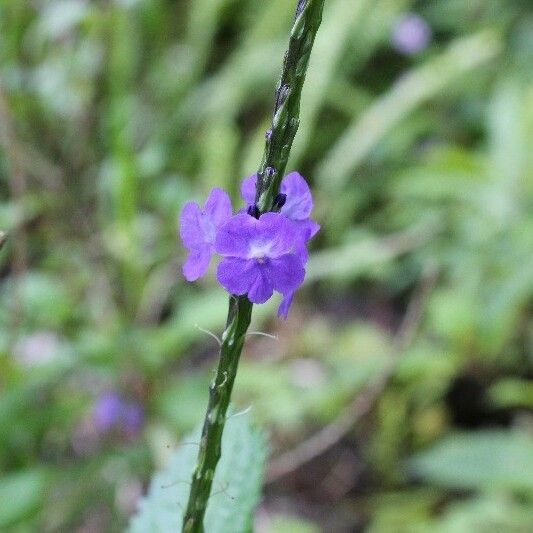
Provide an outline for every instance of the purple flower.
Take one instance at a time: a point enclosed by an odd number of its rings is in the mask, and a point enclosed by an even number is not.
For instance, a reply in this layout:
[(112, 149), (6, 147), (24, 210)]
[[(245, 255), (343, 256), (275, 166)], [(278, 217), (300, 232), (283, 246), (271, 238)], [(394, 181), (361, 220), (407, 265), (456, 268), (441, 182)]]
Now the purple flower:
[(286, 296), (294, 292), (303, 282), (305, 271), (302, 262), (296, 251), (300, 243), (301, 236), (295, 224), (281, 213), (265, 213), (258, 219), (246, 214), (237, 214), (218, 230), (215, 246), (216, 252), (224, 257), (217, 270), (217, 279), (231, 294), (242, 295), (247, 294), (250, 301), (256, 303), (264, 303), (270, 298), (275, 290)]
[(117, 425), (120, 419), (122, 410), (122, 399), (116, 392), (108, 392), (99, 397), (93, 407), (93, 420), (96, 427), (99, 431), (103, 433), (107, 432)]
[(183, 274), (188, 281), (194, 281), (203, 276), (207, 270), (214, 251), (214, 245), (217, 231), (232, 215), (231, 201), (226, 192), (218, 188), (213, 188), (202, 210), (196, 202), (187, 202), (182, 209), (180, 217), (180, 235), (184, 245), (189, 251), (189, 255), (183, 267)]
[(407, 13), (396, 22), (393, 32), (392, 39), (392, 43), (395, 49), (401, 53), (408, 55), (413, 55), (425, 49), (429, 44), (432, 37), (432, 33), (431, 29), (425, 20), (417, 14), (411, 13)]
[(241, 192), (248, 205), (248, 209), (233, 217), (228, 195), (220, 189), (213, 189), (202, 211), (198, 204), (190, 201), (184, 206), (180, 218), (180, 234), (189, 255), (183, 267), (184, 276), (189, 281), (193, 281), (204, 275), (215, 252), (224, 257), (217, 270), (217, 279), (231, 294), (246, 295), (253, 303), (265, 303), (276, 290), (284, 296), (277, 314), (286, 318), (296, 290), (303, 281), (308, 254), (307, 244), (321, 227), (310, 218), (313, 207), (312, 194), (304, 178), (296, 171), (284, 177), (275, 204), (279, 212), (266, 213), (260, 216), (255, 202), (257, 175), (251, 176), (242, 183)]
[[(313, 200), (311, 191), (305, 179), (297, 172), (292, 172), (285, 176), (281, 183), (280, 192), (286, 196), (285, 202), (281, 208), (280, 213), (295, 222), (301, 237), (298, 242), (296, 251), (304, 263), (307, 261), (308, 255), (306, 243), (313, 238), (320, 229), (320, 225), (310, 218), (311, 213), (313, 209)], [(256, 174), (244, 179), (241, 185), (241, 195), (248, 205), (253, 205), (255, 201), (255, 194), (257, 182), (257, 176)]]
[(128, 436), (134, 436), (138, 434), (142, 428), (144, 421), (144, 410), (142, 406), (135, 402), (132, 402), (123, 404), (123, 408), (121, 420), (121, 427)]
[(144, 411), (141, 405), (135, 402), (128, 402), (122, 396), (115, 392), (108, 392), (101, 395), (96, 401), (93, 407), (92, 418), (94, 425), (99, 433), (104, 434), (114, 430), (121, 430), (128, 436), (134, 436), (141, 430), (144, 420)]
[[(297, 172), (292, 172), (284, 177), (281, 183), (280, 192), (286, 197), (285, 202), (279, 212), (294, 222), (300, 234), (295, 246), (295, 251), (304, 266), (308, 259), (307, 243), (313, 238), (320, 229), (320, 225), (310, 218), (313, 207), (313, 200), (311, 191), (305, 179)], [(255, 193), (257, 182), (257, 175), (251, 175), (243, 181), (241, 187), (241, 196), (249, 205), (253, 205), (255, 201)], [(284, 294), (283, 298), (278, 310), (278, 316), (286, 319), (294, 296), (294, 291)]]

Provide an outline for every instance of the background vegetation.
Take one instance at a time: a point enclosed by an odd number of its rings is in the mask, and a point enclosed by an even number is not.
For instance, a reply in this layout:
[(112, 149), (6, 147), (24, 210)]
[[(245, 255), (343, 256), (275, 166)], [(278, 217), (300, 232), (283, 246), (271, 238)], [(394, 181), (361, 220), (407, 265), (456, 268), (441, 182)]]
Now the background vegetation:
[[(255, 309), (255, 328), (279, 338), (250, 337), (236, 384), (236, 409), (252, 406), (251, 417), (268, 435), (271, 456), (254, 529), (260, 532), (371, 531), (524, 532), (533, 530), (533, 352), (532, 304), (533, 284), (533, 11), (528, 0), (328, 0), (303, 93), (302, 121), (288, 169), (297, 169), (313, 183), (316, 219), (323, 225), (309, 263), (308, 278), (286, 323), (274, 319), (276, 302)], [(202, 284), (186, 284), (179, 273), (184, 251), (177, 244), (177, 217), (184, 200), (203, 198), (213, 185), (231, 190), (237, 200), (240, 180), (257, 170), (294, 7), (292, 0), (229, 0), (0, 0), (0, 227), (11, 235), (0, 256), (0, 531), (121, 532), (151, 476), (203, 416), (217, 345), (198, 328), (220, 331), (225, 318), (226, 296), (211, 274)]]

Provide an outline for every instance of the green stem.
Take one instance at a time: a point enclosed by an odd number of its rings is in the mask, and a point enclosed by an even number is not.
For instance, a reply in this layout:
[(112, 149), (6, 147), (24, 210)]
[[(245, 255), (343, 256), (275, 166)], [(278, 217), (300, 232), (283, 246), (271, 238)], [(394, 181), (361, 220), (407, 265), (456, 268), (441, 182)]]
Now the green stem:
[(183, 522), (183, 531), (189, 533), (203, 532), (203, 519), (209, 498), (216, 467), (221, 455), (221, 441), (232, 390), (247, 330), (251, 319), (252, 305), (245, 295), (239, 298), (231, 297), (229, 307), (227, 325), (222, 338), (222, 344), (220, 350), (220, 360), (215, 377), (210, 386), (209, 400), (200, 441), (200, 448), (196, 466), (192, 479), (189, 500)]
[[(276, 91), (276, 99), (271, 129), (267, 133), (265, 151), (259, 171), (256, 197), (259, 213), (274, 210), (274, 201), (279, 191), (282, 176), (286, 166), (291, 146), (299, 124), (299, 109), (301, 92), (314, 39), (321, 21), (324, 0), (299, 0), (287, 52), (285, 56), (281, 78)], [(210, 395), (202, 432), (197, 463), (192, 479), (188, 503), (184, 514), (183, 529), (184, 533), (204, 533), (203, 522), (217, 464), (221, 455), (221, 441), (232, 390), (247, 330), (251, 321), (252, 305), (246, 296), (236, 297), (231, 296), (226, 328), (223, 334), (219, 363), (215, 377), (210, 386)]]
[(274, 204), (287, 163), (294, 138), (299, 125), (299, 114), (301, 93), (314, 40), (321, 22), (324, 0), (299, 0), (294, 23), (291, 32), (288, 50), (285, 55), (282, 73), (276, 92), (276, 97), (271, 130), (267, 131), (265, 149), (262, 161), (258, 171), (258, 183), (256, 195), (256, 202), (261, 213), (273, 210)]

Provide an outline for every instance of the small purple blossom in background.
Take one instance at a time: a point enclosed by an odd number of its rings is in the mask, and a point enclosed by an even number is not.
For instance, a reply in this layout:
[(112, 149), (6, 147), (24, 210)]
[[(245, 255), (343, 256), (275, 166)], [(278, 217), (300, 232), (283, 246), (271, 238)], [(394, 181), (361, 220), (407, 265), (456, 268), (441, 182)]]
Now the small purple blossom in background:
[(122, 400), (118, 393), (110, 392), (104, 394), (97, 399), (93, 407), (93, 419), (95, 427), (102, 433), (105, 433), (111, 430), (119, 421), (121, 416)]
[(121, 428), (128, 437), (134, 437), (141, 431), (144, 423), (144, 410), (142, 406), (135, 402), (124, 403), (122, 413)]
[(214, 188), (211, 192), (202, 211), (196, 202), (187, 202), (183, 208), (180, 217), (180, 235), (184, 245), (189, 250), (189, 255), (183, 267), (183, 274), (188, 281), (195, 281), (204, 275), (208, 269), (211, 258), (214, 252), (214, 244), (217, 231), (232, 215), (231, 201), (226, 192), (218, 188)]
[(231, 294), (242, 295), (247, 294), (250, 301), (258, 304), (266, 302), (272, 296), (274, 289), (285, 296), (295, 291), (304, 280), (305, 271), (301, 260), (295, 252), (298, 245), (299, 235), (297, 228), (290, 220), (278, 213), (265, 213), (258, 219), (246, 214), (236, 215), (219, 230), (215, 245), (216, 252), (226, 258), (218, 265), (217, 276), (219, 281)]
[(92, 418), (94, 425), (99, 433), (104, 434), (116, 430), (122, 431), (127, 437), (132, 437), (138, 434), (142, 428), (144, 420), (144, 412), (142, 406), (136, 402), (130, 401), (126, 401), (122, 396), (115, 392), (108, 392), (101, 395), (96, 401), (93, 407), (92, 414)]
[(392, 36), (392, 45), (397, 51), (406, 55), (414, 55), (425, 49), (431, 41), (432, 35), (431, 29), (427, 22), (420, 16), (414, 13), (407, 13), (397, 20), (395, 24)]

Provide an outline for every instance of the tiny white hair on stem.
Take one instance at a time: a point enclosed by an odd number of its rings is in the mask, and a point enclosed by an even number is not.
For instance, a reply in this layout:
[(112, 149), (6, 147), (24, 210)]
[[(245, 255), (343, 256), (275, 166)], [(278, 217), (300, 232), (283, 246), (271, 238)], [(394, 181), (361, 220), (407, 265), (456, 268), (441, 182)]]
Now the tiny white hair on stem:
[(169, 484), (161, 485), (161, 489), (167, 489), (175, 486), (179, 484), (186, 484), (190, 486), (192, 485), (192, 483), (186, 480), (179, 480)]
[(184, 445), (191, 446), (189, 445), (198, 446), (199, 448), (200, 444), (199, 442), (189, 441), (184, 441), (179, 443), (180, 446)]
[(226, 420), (246, 414), (251, 411), (252, 407), (252, 404), (245, 409), (244, 410), (230, 415), (226, 417)]
[(229, 483), (227, 482), (226, 481), (225, 486), (221, 483), (219, 484), (220, 488), (219, 490), (211, 494), (209, 498), (211, 498), (217, 495), (222, 493), (228, 498), (232, 501), (235, 501), (235, 497), (228, 493)]
[(275, 340), (279, 340), (278, 336), (271, 334), (259, 331), (251, 331), (246, 333), (247, 336), (251, 335), (262, 336)]
[(184, 441), (176, 444), (167, 444), (164, 446), (168, 449), (174, 448), (182, 446), (189, 446), (191, 445), (200, 447), (200, 442), (188, 441)]
[(222, 387), (227, 383), (228, 377), (228, 373), (229, 372), (225, 371), (222, 373), (224, 374), (224, 378), (221, 384), (217, 386), (220, 388)]
[(217, 343), (219, 347), (222, 346), (222, 341), (217, 335), (212, 332), (208, 330), (203, 328), (197, 324), (193, 325), (200, 331), (208, 335), (214, 339)]

